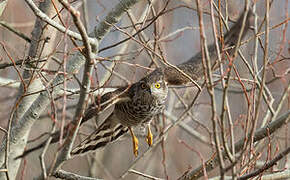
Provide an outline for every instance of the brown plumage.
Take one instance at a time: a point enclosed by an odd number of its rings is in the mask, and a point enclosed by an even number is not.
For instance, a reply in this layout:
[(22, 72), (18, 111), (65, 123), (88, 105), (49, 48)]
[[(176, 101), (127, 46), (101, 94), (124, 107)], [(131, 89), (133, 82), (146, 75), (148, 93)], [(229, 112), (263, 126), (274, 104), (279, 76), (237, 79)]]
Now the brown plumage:
[[(167, 85), (180, 85), (190, 83), (189, 79), (184, 76), (174, 68), (170, 67), (162, 69), (157, 69), (137, 82), (128, 87), (128, 86), (120, 88), (115, 91), (107, 93), (102, 96), (100, 100), (96, 100), (96, 104), (100, 104), (103, 106), (90, 105), (83, 118), (82, 123), (98, 115), (99, 111), (105, 109), (108, 104), (115, 104), (115, 108), (112, 113), (96, 130), (71, 152), (72, 155), (88, 152), (103, 147), (109, 143), (114, 141), (130, 130), (133, 141), (133, 151), (136, 156), (138, 152), (138, 141), (133, 132), (132, 127), (142, 124), (147, 124), (148, 131), (147, 140), (148, 144), (152, 145), (152, 135), (150, 131), (150, 122), (153, 117), (162, 111), (166, 98), (168, 89)], [(203, 70), (201, 53), (198, 53), (187, 61), (176, 66), (194, 80), (200, 79), (204, 75)], [(242, 24), (244, 13), (243, 13), (229, 31), (224, 35), (224, 48), (232, 46), (237, 44), (238, 38)], [(215, 45), (210, 45), (208, 48), (212, 65), (216, 64), (217, 60), (217, 54), (215, 49)], [(250, 28), (250, 20), (253, 15), (252, 11), (250, 10), (246, 19), (246, 23), (242, 36), (243, 38)], [(25, 152), (20, 158), (31, 152), (44, 146), (46, 141), (40, 145)], [(58, 141), (60, 133), (56, 131), (53, 135), (52, 143)], [(227, 50), (227, 52), (231, 57), (234, 50)], [(155, 87), (156, 83), (160, 85), (160, 88)], [(220, 53), (224, 53), (223, 48)], [(65, 127), (65, 132), (68, 130)], [(215, 69), (216, 65), (212, 68)]]
[[(161, 112), (164, 106), (168, 91), (167, 83), (164, 81), (164, 77), (162, 72), (155, 72), (135, 83), (130, 86), (127, 91), (122, 94), (120, 100), (115, 104), (115, 108), (111, 114), (103, 123), (97, 130), (88, 137), (79, 145), (71, 152), (72, 155), (84, 153), (100, 148), (111, 142), (112, 142), (125, 133), (130, 130), (132, 136), (133, 144), (133, 151), (136, 156), (138, 153), (138, 141), (136, 137), (133, 132), (132, 128), (139, 125), (146, 125), (148, 132), (147, 141), (150, 146), (152, 143), (152, 135), (150, 129), (150, 122), (152, 118)], [(93, 118), (96, 107), (90, 106), (85, 114), (84, 119)]]

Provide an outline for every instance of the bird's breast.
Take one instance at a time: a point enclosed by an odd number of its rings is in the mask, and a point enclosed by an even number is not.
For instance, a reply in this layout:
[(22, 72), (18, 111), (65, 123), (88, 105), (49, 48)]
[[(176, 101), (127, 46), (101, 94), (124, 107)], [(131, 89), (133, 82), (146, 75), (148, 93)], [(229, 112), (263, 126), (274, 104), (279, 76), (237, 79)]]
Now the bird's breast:
[(160, 101), (151, 97), (147, 97), (141, 96), (143, 97), (138, 97), (134, 98), (130, 101), (121, 103), (120, 104), (116, 104), (115, 108), (115, 112), (121, 123), (122, 124), (128, 126), (136, 126), (145, 122), (146, 122), (150, 121), (153, 117), (154, 116), (160, 113), (164, 107), (164, 101)]

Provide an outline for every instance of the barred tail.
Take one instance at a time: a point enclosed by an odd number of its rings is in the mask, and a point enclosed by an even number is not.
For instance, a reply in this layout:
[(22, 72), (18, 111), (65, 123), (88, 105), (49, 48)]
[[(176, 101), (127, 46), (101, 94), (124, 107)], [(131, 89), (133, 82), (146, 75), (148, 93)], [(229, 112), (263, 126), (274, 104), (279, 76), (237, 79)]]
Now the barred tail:
[(118, 123), (119, 124), (113, 124), (114, 118), (114, 113), (112, 113), (96, 131), (88, 137), (82, 142), (74, 149), (72, 150), (71, 155), (74, 155), (81, 154), (96, 150), (107, 145), (109, 143), (113, 142), (128, 131), (128, 128)]

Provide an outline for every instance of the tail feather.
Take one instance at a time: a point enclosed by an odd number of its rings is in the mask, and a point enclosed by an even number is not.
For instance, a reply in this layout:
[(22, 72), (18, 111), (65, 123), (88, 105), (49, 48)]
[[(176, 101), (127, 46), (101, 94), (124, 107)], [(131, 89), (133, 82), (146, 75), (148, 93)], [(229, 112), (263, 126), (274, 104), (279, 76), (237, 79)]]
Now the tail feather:
[(113, 142), (128, 131), (128, 128), (120, 124), (116, 124), (112, 123), (114, 120), (114, 114), (112, 113), (99, 128), (82, 142), (74, 149), (72, 150), (71, 155), (83, 154), (92, 151), (96, 150), (103, 147), (112, 142)]

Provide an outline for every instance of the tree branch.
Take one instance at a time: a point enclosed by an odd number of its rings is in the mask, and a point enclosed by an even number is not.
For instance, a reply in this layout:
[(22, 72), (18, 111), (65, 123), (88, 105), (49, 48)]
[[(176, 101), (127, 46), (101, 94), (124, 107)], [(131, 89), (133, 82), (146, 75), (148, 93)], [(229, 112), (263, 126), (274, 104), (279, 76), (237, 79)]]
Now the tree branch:
[[(18, 123), (13, 126), (11, 130), (11, 140), (10, 149), (17, 150), (16, 154), (10, 154), (11, 163), (15, 163), (16, 161), (20, 164), (20, 160), (15, 160), (15, 156), (16, 157), (22, 154), (27, 141), (27, 138), (32, 126), (49, 104), (50, 102), (50, 96), (47, 91), (41, 92), (37, 98), (28, 109), (18, 122)], [(97, 39), (101, 40), (108, 33), (112, 26), (111, 25), (119, 21), (128, 8), (130, 8), (135, 4), (141, 0), (121, 0), (114, 10), (112, 10), (105, 19), (110, 25), (101, 25), (97, 27), (95, 32), (93, 33)], [(68, 76), (70, 76), (78, 71), (85, 62), (84, 57), (80, 53), (76, 53), (71, 60), (68, 61), (67, 70)], [(50, 93), (53, 99), (61, 90), (60, 84), (62, 84), (64, 78), (64, 74), (58, 74), (52, 82), (50, 86), (54, 86), (53, 91)], [(3, 141), (1, 150), (0, 155), (0, 164), (3, 164), (4, 160), (5, 148), (5, 141)], [(25, 0), (29, 5), (35, 9), (33, 2), (30, 0)], [(14, 166), (10, 166), (16, 173), (19, 168)], [(38, 11), (37, 13), (41, 14), (43, 13)], [(61, 29), (64, 31), (67, 29)], [(47, 17), (46, 15), (43, 17)], [(100, 24), (104, 24), (104, 22)]]
[[(282, 115), (275, 120), (269, 123), (265, 126), (259, 129), (255, 132), (253, 142), (257, 142), (272, 134), (280, 128), (285, 124), (287, 124), (290, 118), (290, 111), (288, 111)], [(204, 167), (200, 166), (199, 167), (189, 172), (187, 172), (180, 177), (179, 180), (192, 179), (198, 179), (198, 178), (203, 176), (203, 168)], [(216, 167), (218, 166), (218, 158), (214, 154), (213, 157), (207, 161), (206, 162), (206, 171), (207, 173), (212, 170)], [(246, 138), (241, 139), (241, 140), (236, 143), (235, 142), (235, 147), (236, 153), (241, 151), (247, 138), (248, 140), (251, 136), (250, 132)], [(225, 157), (225, 152), (223, 152), (223, 156)]]

